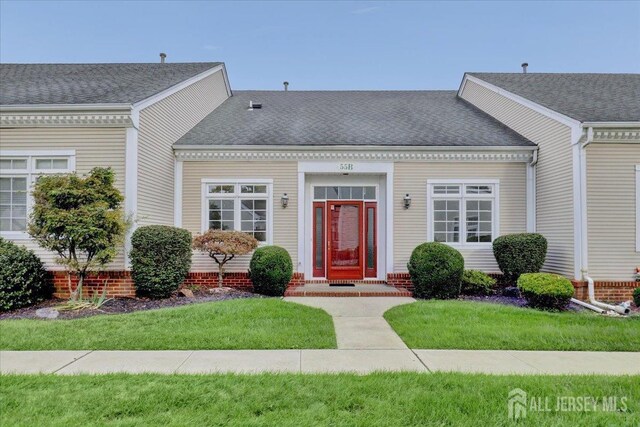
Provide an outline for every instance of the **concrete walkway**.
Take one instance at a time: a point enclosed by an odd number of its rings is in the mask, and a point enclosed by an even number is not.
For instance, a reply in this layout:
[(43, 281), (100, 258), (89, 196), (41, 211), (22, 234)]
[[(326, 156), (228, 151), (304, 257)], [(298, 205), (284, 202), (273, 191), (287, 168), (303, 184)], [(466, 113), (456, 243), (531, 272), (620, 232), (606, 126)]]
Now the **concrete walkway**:
[(239, 350), (185, 351), (0, 351), (0, 374), (12, 374), (53, 373), (62, 374), (150, 373), (170, 374), (245, 373), (281, 372), (292, 373), (333, 373), (348, 372), (365, 374), (377, 371), (438, 372), (455, 372), (501, 374), (577, 374), (640, 375), (640, 353), (584, 352), (483, 351), (461, 350), (397, 350)]
[(415, 302), (415, 299), (407, 297), (361, 297), (357, 298), (347, 297), (342, 298), (338, 297), (325, 298), (321, 297), (288, 297), (284, 300), (322, 309), (329, 313), (333, 318), (337, 341), (338, 349), (353, 350), (387, 350), (408, 349), (404, 343), (382, 316), (390, 308), (400, 305)]

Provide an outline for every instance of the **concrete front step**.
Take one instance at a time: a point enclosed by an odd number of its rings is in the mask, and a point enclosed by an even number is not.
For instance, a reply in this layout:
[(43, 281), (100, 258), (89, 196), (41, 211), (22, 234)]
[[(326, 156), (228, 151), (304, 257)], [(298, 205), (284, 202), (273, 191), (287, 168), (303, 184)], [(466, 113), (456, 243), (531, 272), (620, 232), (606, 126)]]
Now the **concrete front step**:
[(302, 296), (311, 297), (412, 297), (411, 292), (403, 289), (399, 289), (382, 283), (355, 283), (355, 286), (330, 286), (329, 283), (306, 283), (305, 285), (297, 287), (291, 287), (285, 292), (285, 296), (290, 297), (298, 297)]

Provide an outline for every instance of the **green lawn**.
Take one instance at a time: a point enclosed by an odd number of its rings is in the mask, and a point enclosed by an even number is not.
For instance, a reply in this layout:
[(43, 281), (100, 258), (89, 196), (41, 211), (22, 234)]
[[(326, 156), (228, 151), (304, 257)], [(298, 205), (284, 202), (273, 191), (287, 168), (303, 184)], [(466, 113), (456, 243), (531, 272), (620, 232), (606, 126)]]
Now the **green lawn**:
[(258, 349), (337, 348), (332, 318), (324, 311), (272, 298), (268, 299), (255, 298), (196, 304), (175, 308), (162, 309), (117, 315), (104, 315), (72, 320), (5, 320), (0, 322), (0, 350), (72, 350), (76, 349), (111, 350)]
[(314, 425), (393, 426), (427, 425), (450, 426), (511, 426), (517, 423), (507, 417), (507, 397), (510, 390), (520, 387), (530, 397), (549, 398), (550, 409), (555, 409), (557, 397), (597, 397), (610, 396), (618, 399), (618, 411), (602, 412), (602, 400), (592, 412), (529, 412), (517, 424), (523, 426), (638, 425), (640, 421), (640, 389), (637, 377), (558, 376), (495, 376), (435, 373), (427, 374), (318, 375), (228, 375), (192, 376), (166, 375), (46, 376), (0, 376), (0, 425), (58, 425), (63, 426), (112, 425), (141, 426), (145, 425), (182, 426), (228, 425), (241, 426), (310, 426)]
[(434, 300), (418, 302), (393, 308), (386, 312), (384, 317), (410, 348), (433, 349), (496, 349), (529, 350), (628, 351), (640, 351), (640, 315), (629, 318), (609, 318), (588, 312), (581, 313), (569, 312), (553, 313), (502, 305), (467, 301), (439, 301)]

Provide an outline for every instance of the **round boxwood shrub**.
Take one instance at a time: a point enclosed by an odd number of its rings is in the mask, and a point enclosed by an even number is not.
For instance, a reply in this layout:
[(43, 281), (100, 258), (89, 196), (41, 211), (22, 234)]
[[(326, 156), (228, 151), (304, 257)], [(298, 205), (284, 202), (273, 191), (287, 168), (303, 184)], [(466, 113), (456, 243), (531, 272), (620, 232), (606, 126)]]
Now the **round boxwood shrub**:
[(640, 287), (636, 288), (635, 288), (633, 292), (633, 300), (636, 306), (636, 307), (640, 307)]
[(493, 252), (499, 267), (504, 274), (507, 281), (514, 283), (521, 274), (539, 272), (546, 258), (547, 246), (546, 238), (540, 234), (534, 233), (521, 233), (501, 236), (495, 239), (493, 243)]
[(0, 238), (0, 311), (6, 311), (32, 305), (52, 296), (53, 289), (47, 278), (47, 274), (42, 262), (34, 252), (4, 239)]
[(555, 274), (545, 273), (525, 273), (520, 276), (517, 283), (522, 295), (531, 307), (548, 310), (561, 310), (565, 308), (574, 294), (574, 288), (570, 281), (566, 278)]
[(284, 248), (277, 246), (264, 246), (255, 250), (250, 262), (250, 266), (249, 275), (254, 287), (255, 291), (261, 294), (273, 296), (282, 296), (291, 280), (293, 273), (293, 266), (291, 258), (289, 254)]
[(464, 270), (464, 272), (461, 281), (461, 293), (465, 295), (489, 295), (493, 293), (496, 282), (497, 281), (485, 273), (477, 270)]
[(130, 253), (132, 278), (133, 278), (137, 295), (155, 298), (166, 298), (176, 291), (187, 276), (191, 265), (191, 235), (189, 231), (179, 228), (169, 226), (153, 225), (140, 227), (134, 231), (131, 240), (132, 249)]
[(436, 242), (428, 242), (417, 246), (413, 251), (407, 265), (414, 288), (414, 295), (418, 298), (436, 298), (441, 299), (456, 298), (460, 293), (460, 284), (464, 269), (464, 260), (459, 251), (445, 244)]

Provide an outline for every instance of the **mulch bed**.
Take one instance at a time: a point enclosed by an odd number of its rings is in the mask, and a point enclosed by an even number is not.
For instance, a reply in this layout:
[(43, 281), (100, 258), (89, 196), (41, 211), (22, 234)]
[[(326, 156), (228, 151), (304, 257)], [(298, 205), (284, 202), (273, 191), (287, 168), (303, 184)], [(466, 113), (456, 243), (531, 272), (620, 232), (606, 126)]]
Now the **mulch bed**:
[[(118, 298), (107, 301), (100, 309), (92, 310), (61, 311), (58, 319), (69, 319), (87, 317), (98, 315), (111, 314), (120, 314), (146, 310), (180, 306), (198, 303), (228, 300), (246, 298), (261, 298), (263, 296), (230, 288), (213, 288), (193, 290), (194, 298), (188, 298), (177, 294), (165, 299), (131, 298)], [(13, 319), (32, 318), (39, 319), (36, 315), (36, 309), (59, 306), (66, 301), (62, 299), (50, 299), (33, 306), (6, 312), (0, 313), (0, 320), (9, 319)]]
[[(522, 307), (527, 307), (527, 303), (525, 299), (521, 297), (513, 297), (496, 294), (497, 295), (483, 296), (460, 296), (459, 299), (462, 300), (483, 302), (492, 303)], [(585, 311), (593, 312), (591, 310), (577, 304), (570, 303), (566, 310), (569, 311), (580, 312)], [(633, 305), (629, 308), (631, 309), (631, 314), (640, 314), (640, 308)]]

